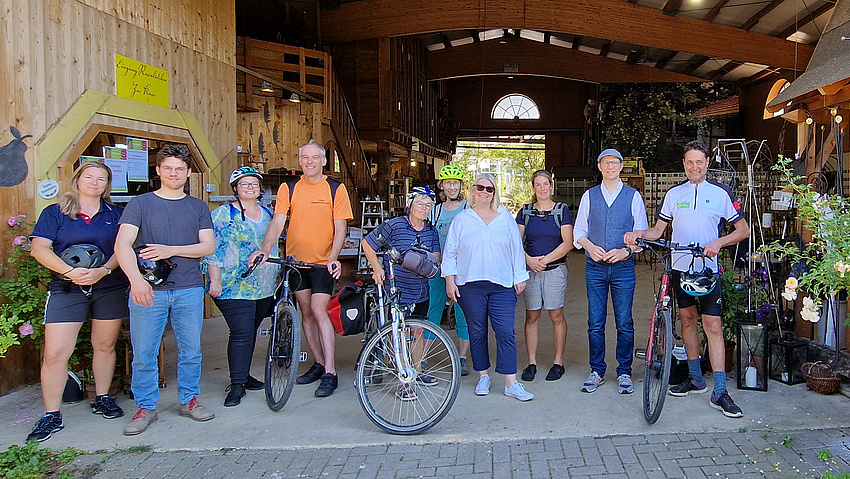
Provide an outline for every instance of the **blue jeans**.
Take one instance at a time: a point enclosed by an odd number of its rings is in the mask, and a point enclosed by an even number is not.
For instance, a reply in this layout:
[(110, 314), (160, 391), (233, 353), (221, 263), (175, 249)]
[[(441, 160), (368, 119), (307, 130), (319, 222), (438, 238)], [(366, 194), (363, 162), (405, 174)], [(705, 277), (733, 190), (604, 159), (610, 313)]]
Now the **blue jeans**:
[[(444, 308), (447, 298), (445, 279), (439, 276), (429, 280), (430, 300), (430, 304), (428, 312), (428, 318), (430, 322), (439, 325), (441, 321)], [(459, 304), (455, 302), (454, 307), (457, 330), (457, 334), (460, 340), (469, 340), (469, 335), (466, 318)]]
[(593, 371), (604, 377), (606, 371), (605, 354), (605, 329), (609, 287), (612, 300), (617, 332), (616, 358), (619, 364), (616, 374), (627, 374), (631, 375), (634, 343), (634, 323), (632, 315), (633, 298), (636, 280), (634, 262), (632, 258), (625, 261), (611, 264), (598, 263), (587, 257), (585, 276), (588, 301), (589, 362)]
[(154, 290), (153, 306), (139, 306), (129, 299), (131, 340), (134, 354), (132, 365), (133, 369), (131, 388), (135, 401), (141, 409), (155, 410), (159, 398), (158, 375), (158, 357), (160, 345), (166, 324), (170, 318), (178, 349), (177, 375), (178, 395), (181, 404), (185, 404), (200, 393), (199, 383), (201, 375), (201, 334), (203, 318), (203, 287), (171, 290)]
[(517, 350), (515, 336), (515, 312), (517, 300), (515, 290), (487, 281), (475, 281), (459, 286), (460, 295), (459, 302), (466, 316), (469, 331), (471, 355), (474, 370), (483, 371), (490, 368), (488, 337), (488, 316), (493, 328), (497, 344), (496, 366), (495, 372), (506, 375), (517, 373)]
[(231, 383), (244, 385), (247, 381), (249, 374), (256, 341), (257, 331), (264, 318), (268, 316), (269, 310), (274, 301), (273, 296), (257, 300), (237, 299), (213, 299), (222, 313), (230, 331), (227, 351)]

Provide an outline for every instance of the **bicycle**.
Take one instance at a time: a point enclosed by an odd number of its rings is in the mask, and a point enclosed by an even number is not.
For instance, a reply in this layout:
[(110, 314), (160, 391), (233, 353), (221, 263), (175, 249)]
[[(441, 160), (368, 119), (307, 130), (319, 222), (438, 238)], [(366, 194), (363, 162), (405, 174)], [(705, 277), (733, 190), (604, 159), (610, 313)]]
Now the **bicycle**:
[(386, 432), (402, 435), (421, 433), (432, 427), (445, 417), (456, 399), (460, 385), (460, 360), (453, 341), (443, 329), (424, 318), (412, 316), (404, 305), (400, 305), (400, 292), (396, 287), (393, 265), (401, 264), (403, 255), (393, 247), (386, 252), (391, 258), (386, 277), (389, 283), (389, 295), (385, 294), (385, 286), (373, 283), (366, 285), (366, 303), (369, 316), (365, 324), (363, 347), (357, 362), (355, 383), (361, 405), (371, 421)]
[[(664, 268), (656, 298), (656, 304), (652, 313), (648, 343), (646, 350), (636, 349), (635, 357), (645, 359), (644, 382), (643, 386), (644, 414), (647, 424), (654, 424), (660, 416), (667, 393), (669, 383), (674, 334), (672, 316), (674, 307), (674, 301), (670, 294), (670, 273), (672, 269), (672, 251), (688, 251), (697, 256), (703, 256), (703, 247), (696, 245), (681, 245), (661, 239), (655, 241), (638, 238), (635, 242), (637, 246), (652, 252)], [(663, 253), (656, 250), (664, 250)]]
[[(301, 321), (293, 296), (293, 291), (289, 284), (290, 274), (294, 272), (298, 274), (298, 267), (326, 267), (326, 265), (308, 263), (294, 260), (294, 255), (284, 258), (270, 257), (265, 261), (281, 265), (278, 285), (275, 291), (279, 293), (272, 317), (265, 369), (265, 391), (267, 406), (273, 411), (278, 411), (283, 408), (290, 396), (295, 382), (300, 361), (301, 335)], [(259, 256), (240, 277), (245, 278), (258, 267), (263, 256)]]

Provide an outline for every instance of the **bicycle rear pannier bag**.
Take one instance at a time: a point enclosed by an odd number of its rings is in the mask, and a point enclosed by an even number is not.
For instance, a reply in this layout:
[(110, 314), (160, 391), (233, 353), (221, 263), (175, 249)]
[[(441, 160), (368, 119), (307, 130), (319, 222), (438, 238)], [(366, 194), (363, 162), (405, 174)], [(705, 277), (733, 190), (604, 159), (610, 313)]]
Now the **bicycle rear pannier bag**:
[(345, 336), (363, 333), (367, 314), (365, 288), (362, 282), (358, 282), (346, 285), (330, 302), (328, 308), (328, 312), (335, 329), (339, 335)]

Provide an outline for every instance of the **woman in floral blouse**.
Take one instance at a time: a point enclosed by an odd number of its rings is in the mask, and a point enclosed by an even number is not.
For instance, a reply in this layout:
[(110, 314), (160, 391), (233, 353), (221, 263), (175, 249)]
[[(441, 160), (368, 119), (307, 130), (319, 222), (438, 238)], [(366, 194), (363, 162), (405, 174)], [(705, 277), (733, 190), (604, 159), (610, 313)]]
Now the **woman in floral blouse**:
[[(228, 345), (228, 358), (231, 381), (223, 406), (230, 407), (239, 405), (247, 390), (262, 390), (265, 384), (249, 375), (257, 329), (273, 305), (278, 268), (275, 264), (265, 263), (245, 279), (240, 276), (245, 268), (244, 259), (260, 248), (273, 214), (258, 203), (262, 193), (262, 175), (255, 169), (248, 167), (240, 167), (231, 174), (229, 182), (236, 196), (236, 201), (219, 207), (212, 212), (216, 245), (214, 254), (206, 258), (209, 280), (209, 293), (222, 313), (230, 329)], [(276, 245), (271, 254), (276, 257), (278, 252)]]

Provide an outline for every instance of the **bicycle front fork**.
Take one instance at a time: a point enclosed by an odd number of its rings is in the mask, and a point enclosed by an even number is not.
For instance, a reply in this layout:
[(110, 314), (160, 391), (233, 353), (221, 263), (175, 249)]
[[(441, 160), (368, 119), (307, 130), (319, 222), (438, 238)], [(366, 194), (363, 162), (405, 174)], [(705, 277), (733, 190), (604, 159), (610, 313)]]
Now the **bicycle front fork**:
[(417, 372), (413, 365), (411, 364), (407, 340), (405, 334), (406, 325), (403, 313), (399, 307), (394, 305), (391, 313), (393, 317), (392, 325), (393, 337), (393, 346), (396, 364), (398, 365), (398, 376), (400, 381), (407, 384), (411, 383), (416, 379)]

